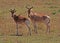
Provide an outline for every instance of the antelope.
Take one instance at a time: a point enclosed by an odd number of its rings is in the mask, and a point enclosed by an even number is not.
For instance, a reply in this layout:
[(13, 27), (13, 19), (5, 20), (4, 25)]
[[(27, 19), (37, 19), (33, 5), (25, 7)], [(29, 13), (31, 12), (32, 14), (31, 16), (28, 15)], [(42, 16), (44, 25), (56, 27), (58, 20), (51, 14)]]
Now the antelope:
[(47, 15), (34, 12), (32, 8), (34, 7), (32, 6), (30, 7), (26, 6), (27, 10), (28, 17), (30, 18), (33, 24), (34, 28), (34, 32), (37, 33), (37, 23), (40, 22), (44, 23), (47, 27), (47, 32), (51, 33), (50, 32), (50, 17)]
[(29, 34), (31, 35), (31, 31), (29, 25), (30, 21), (29, 18), (23, 17), (25, 16), (20, 15), (16, 16), (18, 15), (14, 14), (16, 11), (15, 9), (10, 9), (10, 10), (12, 17), (14, 20), (16, 24), (16, 30), (17, 28), (16, 35), (17, 36), (19, 36), (18, 31), (18, 24), (23, 24), (27, 26), (29, 30)]

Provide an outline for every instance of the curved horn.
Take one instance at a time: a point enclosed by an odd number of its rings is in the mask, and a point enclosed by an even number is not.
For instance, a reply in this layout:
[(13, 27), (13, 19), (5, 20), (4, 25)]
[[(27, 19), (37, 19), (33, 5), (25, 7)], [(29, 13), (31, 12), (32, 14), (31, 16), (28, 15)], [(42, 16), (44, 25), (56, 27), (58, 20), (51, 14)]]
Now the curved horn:
[(28, 9), (32, 9), (33, 7), (34, 6), (27, 5), (26, 8)]
[(27, 5), (26, 7), (28, 9), (29, 9)]

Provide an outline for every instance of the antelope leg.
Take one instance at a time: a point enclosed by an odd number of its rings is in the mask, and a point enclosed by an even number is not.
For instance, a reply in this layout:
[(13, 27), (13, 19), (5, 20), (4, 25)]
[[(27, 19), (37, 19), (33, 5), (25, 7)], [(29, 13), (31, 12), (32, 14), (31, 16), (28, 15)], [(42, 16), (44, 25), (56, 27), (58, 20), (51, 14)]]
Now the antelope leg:
[(28, 20), (26, 20), (25, 23), (29, 30), (29, 34), (31, 35), (30, 23), (30, 21)]

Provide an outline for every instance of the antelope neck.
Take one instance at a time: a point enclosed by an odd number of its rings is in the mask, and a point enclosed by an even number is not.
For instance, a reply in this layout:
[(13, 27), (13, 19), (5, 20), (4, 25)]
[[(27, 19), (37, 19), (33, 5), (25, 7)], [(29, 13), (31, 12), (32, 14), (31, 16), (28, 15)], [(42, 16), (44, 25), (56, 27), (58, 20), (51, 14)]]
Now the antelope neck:
[(28, 17), (30, 17), (30, 15), (31, 11), (29, 9), (28, 11)]

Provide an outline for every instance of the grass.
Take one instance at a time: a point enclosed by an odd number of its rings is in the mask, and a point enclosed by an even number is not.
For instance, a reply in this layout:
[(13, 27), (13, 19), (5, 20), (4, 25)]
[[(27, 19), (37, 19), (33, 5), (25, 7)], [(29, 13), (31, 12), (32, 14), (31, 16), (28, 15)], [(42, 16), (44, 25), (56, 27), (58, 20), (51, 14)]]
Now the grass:
[(45, 43), (59, 43), (60, 41), (60, 37), (56, 35), (57, 36), (53, 35), (54, 36), (50, 35), (34, 35), (36, 36), (32, 35), (34, 36), (1, 36), (0, 38), (0, 42), (3, 43), (42, 43), (40, 42)]
[(54, 15), (57, 13), (55, 12), (51, 13)]
[[(60, 14), (59, 11), (60, 12), (59, 8), (60, 10), (59, 3), (60, 5), (60, 0), (53, 1), (49, 0), (44, 1), (38, 0), (0, 0), (0, 36), (1, 34), (0, 39), (0, 43), (59, 43), (60, 41)], [(46, 33), (46, 25), (42, 24), (44, 23), (39, 24), (38, 22), (38, 30), (37, 28), (38, 34), (35, 34), (33, 30), (34, 30), (33, 27), (32, 22), (31, 25), (32, 36), (29, 36), (28, 33), (28, 28), (24, 25), (19, 25), (19, 34), (22, 33), (23, 33), (23, 36), (11, 36), (9, 35), (16, 34), (16, 26), (15, 28), (16, 25), (14, 21), (11, 16), (10, 11), (9, 13), (9, 9), (14, 8), (16, 9), (16, 15), (19, 15), (20, 14), (26, 17), (27, 17), (27, 9), (24, 7), (28, 4), (29, 4), (33, 6), (34, 8), (33, 9), (34, 11), (43, 13), (49, 15), (51, 19), (51, 30), (50, 28), (51, 33), (49, 34)], [(55, 5), (55, 6), (54, 7), (54, 5)], [(49, 8), (50, 7), (52, 8)], [(59, 12), (57, 12), (57, 11), (58, 11)], [(53, 15), (52, 16), (52, 14), (53, 14)], [(53, 16), (54, 15), (56, 16)], [(23, 26), (24, 26), (24, 27), (23, 28)]]

